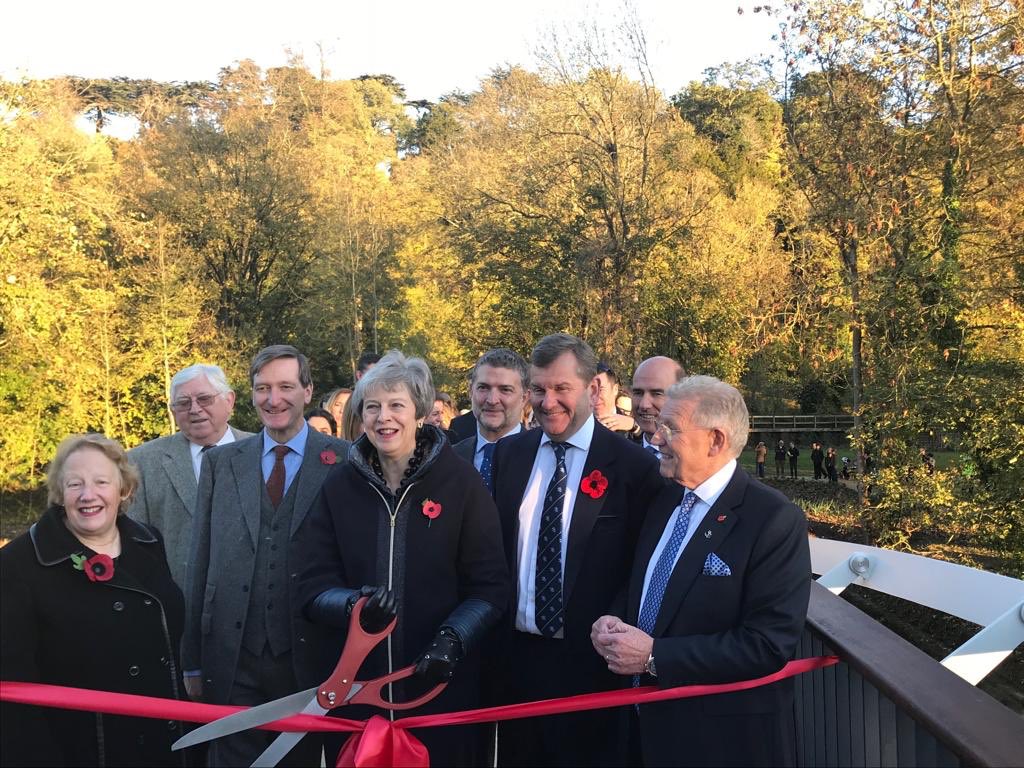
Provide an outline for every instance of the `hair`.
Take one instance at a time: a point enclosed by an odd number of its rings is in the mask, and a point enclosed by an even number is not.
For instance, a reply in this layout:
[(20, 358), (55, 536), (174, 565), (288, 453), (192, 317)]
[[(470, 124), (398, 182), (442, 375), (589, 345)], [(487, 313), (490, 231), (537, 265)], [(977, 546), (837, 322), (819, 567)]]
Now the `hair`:
[(440, 391), (435, 391), (433, 401), (440, 401), (444, 405), (450, 408), (452, 407), (452, 399), (450, 395), (444, 392)]
[(208, 364), (194, 364), (179, 371), (172, 378), (170, 384), (170, 401), (174, 401), (179, 388), (190, 381), (202, 375), (206, 377), (215, 390), (219, 393), (226, 393), (232, 391), (224, 372), (219, 366)]
[(63, 503), (63, 469), (70, 455), (80, 450), (87, 449), (97, 450), (113, 462), (120, 476), (122, 499), (119, 505), (119, 515), (125, 511), (139, 485), (140, 479), (139, 471), (129, 459), (125, 450), (119, 442), (97, 433), (70, 435), (58, 445), (55, 455), (48, 468), (47, 474), (48, 502), (59, 505)]
[(609, 383), (613, 385), (619, 384), (619, 378), (613, 369), (605, 362), (602, 361), (597, 364), (595, 376), (603, 373), (607, 376)]
[(690, 418), (691, 422), (696, 426), (709, 429), (714, 428), (722, 430), (726, 437), (728, 448), (734, 459), (741, 454), (746, 444), (749, 431), (749, 414), (741, 393), (733, 386), (714, 377), (703, 375), (691, 375), (672, 385), (667, 392), (667, 397), (683, 401), (694, 402), (695, 406)]
[(357, 439), (359, 435), (359, 428), (361, 421), (361, 413), (353, 408), (354, 397), (347, 400), (343, 408), (340, 437), (351, 442)]
[(539, 368), (545, 368), (552, 364), (557, 358), (567, 352), (572, 353), (577, 362), (577, 375), (588, 386), (597, 373), (597, 358), (592, 348), (584, 341), (574, 336), (564, 333), (557, 333), (543, 337), (534, 348), (531, 355), (531, 364)]
[(341, 387), (333, 390), (326, 394), (321, 400), (321, 408), (329, 410), (337, 399), (343, 394), (351, 395), (353, 391), (352, 388), (346, 387)]
[(494, 348), (484, 353), (477, 361), (470, 373), (469, 379), (471, 388), (475, 384), (479, 369), (483, 366), (487, 366), (512, 370), (519, 374), (523, 390), (527, 389), (529, 382), (529, 371), (527, 361), (509, 348)]
[(391, 393), (403, 385), (406, 387), (415, 406), (415, 418), (424, 419), (431, 411), (435, 397), (435, 392), (430, 369), (423, 359), (416, 357), (407, 357), (399, 350), (389, 350), (372, 368), (367, 371), (357, 383), (348, 405), (352, 405), (353, 411), (361, 416), (366, 393), (377, 386)]
[(337, 423), (333, 416), (327, 409), (317, 407), (319, 408), (313, 408), (306, 412), (305, 419), (308, 423), (312, 417), (320, 417), (325, 419), (330, 427), (332, 436), (337, 436)]
[(361, 354), (357, 361), (356, 367), (358, 372), (365, 373), (372, 366), (380, 362), (382, 356), (375, 352), (370, 352), (368, 351)]
[(304, 387), (312, 387), (312, 379), (308, 360), (295, 346), (280, 344), (266, 347), (259, 351), (252, 359), (249, 372), (249, 381), (251, 386), (256, 376), (264, 366), (276, 359), (289, 358), (297, 360), (299, 369), (299, 382)]

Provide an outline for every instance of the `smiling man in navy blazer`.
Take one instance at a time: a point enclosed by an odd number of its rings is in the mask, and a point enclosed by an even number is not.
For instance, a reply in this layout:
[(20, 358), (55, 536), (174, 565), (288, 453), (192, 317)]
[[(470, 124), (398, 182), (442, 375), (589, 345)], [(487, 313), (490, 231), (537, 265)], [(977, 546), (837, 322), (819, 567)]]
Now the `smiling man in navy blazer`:
[[(691, 376), (670, 387), (653, 440), (661, 451), (661, 473), (675, 483), (663, 491), (650, 510), (641, 533), (622, 613), (600, 617), (592, 629), (593, 646), (610, 670), (639, 684), (669, 688), (687, 684), (724, 683), (760, 677), (780, 670), (793, 655), (802, 632), (808, 605), (811, 576), (805, 516), (800, 508), (772, 488), (753, 480), (736, 462), (748, 438), (748, 411), (738, 390), (709, 376)], [(795, 762), (793, 680), (786, 679), (767, 686), (730, 694), (674, 700), (629, 708), (631, 763), (647, 766), (791, 765)]]
[[(644, 511), (664, 485), (653, 456), (597, 423), (590, 409), (598, 360), (587, 343), (567, 334), (554, 334), (539, 341), (531, 356), (529, 398), (542, 427), (499, 440), (494, 453), (493, 480), (509, 565), (516, 587), (497, 661), (499, 698), (507, 702), (535, 700), (614, 688), (623, 684), (591, 650), (589, 635), (592, 622), (610, 609), (618, 589), (627, 578)], [(498, 745), (500, 765), (599, 765), (620, 762), (615, 751), (621, 742), (614, 730), (617, 714), (609, 710), (500, 723)]]

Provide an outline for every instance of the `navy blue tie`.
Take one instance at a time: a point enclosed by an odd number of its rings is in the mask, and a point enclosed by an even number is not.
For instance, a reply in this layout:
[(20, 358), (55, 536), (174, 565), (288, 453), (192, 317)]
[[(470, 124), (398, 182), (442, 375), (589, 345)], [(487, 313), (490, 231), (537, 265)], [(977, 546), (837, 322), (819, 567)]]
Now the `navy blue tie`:
[[(688, 531), (691, 511), (698, 498), (692, 491), (687, 490), (679, 507), (679, 512), (669, 539), (659, 557), (651, 577), (639, 616), (637, 627), (647, 634), (652, 634), (668, 582), (675, 564), (676, 556)], [(639, 686), (639, 675), (633, 675), (633, 687)]]
[(546, 491), (538, 536), (535, 582), (535, 622), (540, 633), (546, 637), (553, 637), (563, 627), (562, 562), (561, 556), (562, 542), (562, 515), (567, 486), (567, 474), (565, 462), (566, 444), (550, 442), (556, 461), (555, 471)]
[(483, 456), (479, 470), (481, 476), (489, 492), (493, 493), (493, 465), (492, 465), (495, 443), (486, 443), (483, 449)]

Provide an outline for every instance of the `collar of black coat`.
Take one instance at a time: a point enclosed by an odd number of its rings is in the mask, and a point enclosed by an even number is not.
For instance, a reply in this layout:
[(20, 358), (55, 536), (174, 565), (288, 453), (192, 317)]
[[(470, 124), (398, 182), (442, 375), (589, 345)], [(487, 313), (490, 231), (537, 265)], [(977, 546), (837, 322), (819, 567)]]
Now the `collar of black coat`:
[[(412, 476), (403, 481), (402, 488), (422, 478), (437, 461), (447, 441), (441, 429), (429, 424), (425, 424), (420, 428), (418, 439), (427, 443), (423, 460)], [(364, 478), (379, 489), (390, 495), (391, 491), (386, 484), (376, 473), (370, 463), (370, 457), (376, 450), (367, 436), (363, 433), (352, 445), (349, 455), (349, 461)]]
[[(45, 566), (55, 565), (69, 559), (71, 555), (82, 551), (84, 546), (71, 532), (64, 523), (65, 511), (61, 505), (51, 505), (39, 520), (30, 527), (30, 535), (38, 562)], [(116, 520), (121, 536), (130, 538), (142, 544), (152, 544), (157, 542), (156, 536), (146, 527), (121, 513)]]

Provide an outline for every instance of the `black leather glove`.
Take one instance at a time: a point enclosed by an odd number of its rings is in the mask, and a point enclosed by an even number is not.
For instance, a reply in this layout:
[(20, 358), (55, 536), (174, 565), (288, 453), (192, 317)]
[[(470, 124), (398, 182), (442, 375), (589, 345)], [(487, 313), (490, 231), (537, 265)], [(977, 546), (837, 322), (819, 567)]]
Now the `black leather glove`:
[(451, 678), (455, 668), (463, 656), (462, 642), (454, 630), (445, 626), (440, 629), (431, 644), (416, 662), (415, 675), (419, 677), (432, 686), (448, 682)]
[(397, 615), (397, 598), (391, 590), (384, 586), (371, 586), (367, 585), (352, 593), (348, 599), (347, 612), (349, 617), (357, 601), (362, 597), (368, 597), (367, 602), (363, 605), (360, 616), (360, 625), (368, 633), (378, 633), (384, 630)]

